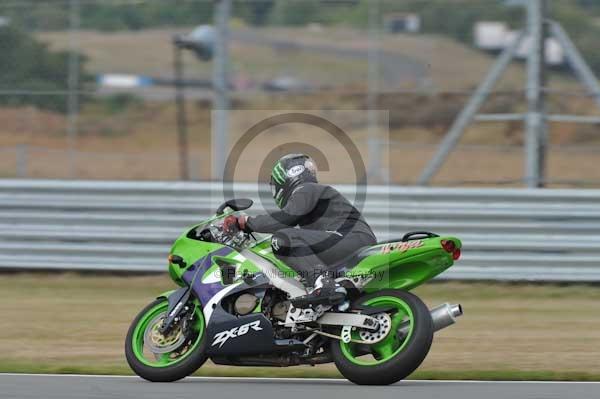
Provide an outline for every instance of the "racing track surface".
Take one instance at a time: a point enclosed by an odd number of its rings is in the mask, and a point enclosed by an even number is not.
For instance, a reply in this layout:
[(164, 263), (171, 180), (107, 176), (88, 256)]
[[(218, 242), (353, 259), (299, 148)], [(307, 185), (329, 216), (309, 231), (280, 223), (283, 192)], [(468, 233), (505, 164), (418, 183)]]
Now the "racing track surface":
[(170, 398), (185, 399), (189, 398), (282, 399), (330, 398), (357, 399), (371, 398), (384, 399), (390, 398), (429, 399), (517, 399), (600, 398), (600, 383), (536, 382), (405, 381), (395, 385), (379, 387), (357, 386), (343, 380), (309, 379), (225, 378), (192, 377), (176, 383), (149, 383), (135, 377), (54, 375), (0, 374), (0, 398), (5, 399), (96, 399), (104, 398), (125, 399), (159, 399)]

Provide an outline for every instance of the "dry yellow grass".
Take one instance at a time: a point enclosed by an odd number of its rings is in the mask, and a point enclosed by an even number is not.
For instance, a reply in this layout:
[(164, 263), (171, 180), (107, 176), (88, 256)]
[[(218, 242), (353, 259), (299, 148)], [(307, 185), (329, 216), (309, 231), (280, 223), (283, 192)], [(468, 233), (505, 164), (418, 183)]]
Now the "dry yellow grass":
[[(89, 61), (89, 70), (94, 73), (126, 73), (165, 77), (173, 76), (172, 57), (172, 37), (176, 34), (190, 32), (191, 27), (166, 29), (151, 29), (134, 32), (130, 31), (105, 32), (89, 31), (80, 31), (79, 36), (80, 47)], [(345, 59), (340, 59), (332, 55), (314, 55), (301, 52), (281, 52), (268, 46), (232, 41), (230, 47), (233, 74), (257, 82), (262, 82), (284, 74), (290, 74), (316, 84), (342, 84), (364, 79), (367, 68), (366, 60), (354, 60), (350, 63)], [(204, 79), (211, 79), (211, 63), (200, 62), (190, 54), (184, 57), (186, 76)], [(48, 43), (52, 49), (65, 50), (69, 45), (68, 32), (45, 32), (37, 35), (41, 40)]]
[[(175, 180), (179, 178), (178, 160), (174, 135), (149, 132), (146, 137), (142, 133), (115, 138), (83, 137), (78, 140), (77, 150), (79, 154), (75, 160), (76, 176), (83, 179), (110, 179)], [(502, 147), (459, 147), (450, 157), (434, 180), (434, 184), (465, 185), (493, 185), (500, 181), (513, 181), (516, 187), (523, 174), (524, 151), (517, 146), (509, 150)], [(321, 180), (326, 183), (351, 183), (355, 181), (354, 172), (347, 153), (339, 144), (327, 139), (306, 142), (307, 131), (293, 129), (279, 136), (267, 135), (258, 138), (240, 161), (235, 176), (236, 181), (257, 181), (264, 158), (272, 149), (287, 142), (301, 142), (313, 144), (328, 156), (330, 171), (321, 173)], [(563, 150), (556, 148), (548, 152), (548, 178), (557, 181), (575, 181), (584, 180), (600, 182), (600, 170), (597, 166), (599, 154), (593, 149)], [(59, 138), (34, 138), (28, 142), (34, 146), (30, 148), (27, 164), (29, 178), (71, 178), (66, 140)], [(398, 142), (382, 152), (382, 162), (390, 164), (391, 184), (414, 184), (426, 164), (432, 158), (437, 146)], [(191, 143), (192, 177), (203, 181), (210, 178), (210, 150), (205, 143)], [(15, 176), (17, 163), (14, 150), (10, 149), (0, 158), (0, 175), (10, 177)], [(366, 141), (359, 137), (355, 141), (362, 153), (367, 151)], [(35, 147), (41, 144), (60, 149), (55, 151)], [(363, 154), (364, 163), (368, 165), (368, 154)]]
[[(191, 27), (118, 32), (80, 31), (79, 38), (81, 47), (89, 60), (90, 70), (97, 73), (117, 72), (168, 76), (172, 74), (171, 39), (173, 35), (190, 31)], [(290, 50), (275, 50), (265, 46), (235, 41), (231, 41), (231, 55), (234, 71), (248, 78), (260, 80), (268, 79), (278, 74), (291, 74), (315, 83), (334, 84), (355, 82), (366, 84), (367, 66), (366, 59), (348, 59), (326, 54), (315, 54)], [(443, 91), (469, 90), (478, 84), (491, 65), (494, 58), (447, 37), (432, 35), (413, 35), (383, 34), (380, 47), (387, 52), (405, 56), (424, 65), (430, 78), (431, 89)], [(239, 34), (256, 34), (271, 38), (284, 39), (297, 44), (334, 46), (341, 49), (368, 50), (368, 36), (365, 31), (340, 27), (331, 27), (316, 31), (304, 28), (269, 27), (258, 29), (236, 29)], [(500, 89), (523, 89), (525, 74), (522, 65), (514, 64), (508, 70), (500, 85)], [(56, 49), (65, 49), (68, 45), (68, 34), (64, 32), (46, 32), (37, 35)], [(193, 57), (185, 57), (190, 76), (210, 78), (210, 64), (197, 62)], [(553, 84), (557, 87), (574, 87), (573, 80), (553, 75)], [(401, 89), (414, 89), (414, 85), (408, 83)]]
[(600, 296), (600, 289), (596, 287), (566, 286), (522, 286), (475, 284), (434, 284), (417, 289), (416, 293), (422, 296), (430, 306), (446, 300), (457, 301), (464, 305), (465, 314), (459, 324), (436, 335), (433, 348), (423, 366), (423, 370), (435, 369), (478, 370), (513, 369), (524, 371), (546, 370), (559, 371), (598, 372), (600, 368), (600, 318), (594, 308)]
[[(89, 61), (90, 71), (94, 73), (126, 73), (171, 76), (172, 72), (172, 36), (186, 32), (187, 28), (177, 29), (159, 29), (138, 31), (112, 32), (81, 31), (77, 34), (80, 47)], [(68, 49), (69, 43), (68, 32), (39, 33), (38, 37), (49, 44), (52, 49), (61, 50)], [(210, 64), (196, 62), (193, 57), (186, 57), (185, 61), (190, 76), (210, 76)]]
[[(564, 373), (598, 373), (600, 353), (600, 318), (597, 311), (600, 288), (584, 286), (540, 286), (495, 284), (435, 283), (419, 287), (416, 291), (430, 307), (447, 301), (462, 303), (466, 312), (459, 323), (437, 334), (431, 352), (419, 372), (430, 377), (447, 372), (464, 373), (484, 371), (491, 373), (509, 370)], [(138, 277), (128, 276), (102, 276), (66, 274), (1, 274), (0, 279), (0, 313), (4, 321), (0, 350), (3, 354), (0, 371), (52, 370), (128, 372), (123, 355), (123, 341), (129, 324), (137, 312), (157, 294), (172, 287), (167, 275)], [(316, 372), (335, 375), (332, 365), (317, 367)], [(235, 373), (237, 369), (219, 368), (222, 372)], [(288, 372), (302, 372), (305, 367)], [(238, 372), (253, 373), (248, 370)]]
[[(110, 114), (96, 103), (84, 106), (80, 119), (80, 135), (76, 141), (75, 176), (70, 171), (71, 161), (67, 153), (66, 120), (64, 116), (29, 108), (1, 108), (0, 113), (0, 145), (8, 147), (0, 159), (0, 176), (15, 177), (18, 163), (12, 146), (19, 144), (30, 145), (26, 175), (37, 178), (140, 179), (173, 180), (179, 177), (175, 110), (173, 104), (148, 101), (120, 112)], [(82, 31), (80, 39), (94, 73), (110, 71), (169, 75), (171, 66), (170, 37), (188, 28), (109, 33)], [(424, 122), (410, 122), (397, 118), (390, 134), (396, 142), (383, 152), (382, 159), (390, 165), (392, 183), (414, 183), (436, 149), (436, 144), (451, 122), (442, 118), (442, 125), (432, 125), (438, 113), (450, 112), (439, 105), (443, 98), (407, 97), (389, 104), (391, 114), (409, 114), (424, 110)], [(424, 35), (384, 35), (383, 46), (388, 51), (406, 55), (428, 65), (434, 86), (441, 90), (471, 89), (482, 76), (492, 60), (489, 56), (446, 38)], [(311, 54), (309, 58), (292, 54), (281, 55), (266, 47), (234, 44), (232, 49), (237, 71), (254, 71), (259, 79), (279, 70), (315, 74), (329, 83), (338, 78), (354, 80), (367, 70), (363, 62)], [(523, 177), (523, 150), (517, 147), (510, 149), (488, 147), (476, 149), (459, 148), (450, 158), (434, 182), (440, 184), (494, 184), (498, 181), (517, 181)], [(331, 161), (331, 171), (322, 175), (323, 182), (352, 183), (354, 176), (349, 172), (346, 151), (326, 138), (315, 136), (306, 142), (307, 131), (304, 126), (294, 126), (257, 138), (254, 149), (241, 164), (235, 179), (243, 181), (256, 181), (263, 156), (277, 144), (300, 141), (311, 144), (326, 153)], [(323, 92), (310, 95), (255, 95), (243, 97), (235, 106), (239, 109), (354, 109), (364, 107), (364, 97), (341, 92)], [(190, 101), (188, 107), (189, 125), (189, 148), (192, 155), (192, 177), (201, 180), (210, 179), (210, 103), (205, 101)], [(555, 149), (548, 154), (548, 178), (555, 181), (600, 180), (600, 169), (596, 167), (599, 153), (590, 149), (575, 152)], [(306, 29), (267, 28), (259, 32), (263, 35), (293, 40), (299, 43), (337, 45), (345, 48), (364, 49), (368, 46), (363, 32), (338, 27), (315, 33)], [(466, 133), (460, 144), (514, 145), (522, 142), (522, 124), (475, 124)], [(555, 124), (550, 139), (553, 144), (576, 143), (598, 143), (597, 129), (591, 126)], [(550, 104), (560, 112), (591, 113), (596, 107), (589, 99), (562, 97)], [(367, 150), (364, 118), (344, 126), (361, 150)], [(514, 64), (500, 88), (522, 88), (523, 67)], [(64, 49), (68, 42), (65, 32), (39, 33), (54, 48)], [(210, 66), (186, 56), (191, 75), (209, 77)], [(232, 116), (231, 128), (232, 141), (247, 128)], [(553, 84), (572, 87), (572, 80), (553, 77)], [(446, 101), (463, 101), (461, 96)], [(361, 154), (368, 165), (367, 153)], [(363, 116), (365, 111), (353, 111)]]
[[(494, 59), (486, 54), (447, 37), (437, 35), (389, 34), (382, 34), (381, 48), (387, 52), (406, 56), (423, 64), (427, 70), (430, 81), (431, 89), (442, 91), (468, 90), (477, 85), (490, 67)], [(346, 28), (334, 27), (324, 28), (322, 32), (312, 32), (306, 29), (290, 28), (267, 28), (260, 31), (262, 35), (285, 38), (296, 43), (319, 45), (334, 44), (341, 48), (366, 50), (369, 45), (368, 34), (364, 31)], [(523, 87), (525, 74), (522, 65), (515, 64), (509, 67), (499, 89), (513, 89)], [(403, 89), (414, 89), (409, 86)]]

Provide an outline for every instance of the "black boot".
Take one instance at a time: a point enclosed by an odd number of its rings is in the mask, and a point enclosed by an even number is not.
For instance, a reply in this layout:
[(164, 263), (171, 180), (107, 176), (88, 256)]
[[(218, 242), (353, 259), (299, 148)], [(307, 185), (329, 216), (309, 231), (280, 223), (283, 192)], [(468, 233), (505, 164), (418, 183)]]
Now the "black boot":
[(333, 278), (324, 275), (318, 278), (314, 288), (306, 295), (290, 299), (291, 304), (295, 307), (301, 309), (315, 307), (318, 305), (327, 305), (332, 306), (340, 304), (346, 299), (346, 289), (337, 284)]

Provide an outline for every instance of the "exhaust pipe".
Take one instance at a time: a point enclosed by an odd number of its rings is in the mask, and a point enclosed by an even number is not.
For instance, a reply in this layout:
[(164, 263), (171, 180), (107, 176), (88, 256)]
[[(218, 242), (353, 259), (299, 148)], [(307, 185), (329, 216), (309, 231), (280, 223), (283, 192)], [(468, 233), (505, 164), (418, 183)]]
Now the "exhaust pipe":
[(436, 332), (449, 326), (455, 323), (457, 318), (463, 315), (462, 305), (458, 304), (451, 305), (447, 303), (436, 307), (430, 311), (433, 323), (434, 329)]
[[(447, 303), (438, 306), (430, 310), (430, 312), (433, 323), (434, 333), (449, 326), (456, 323), (456, 318), (463, 315), (462, 305), (458, 304), (452, 305)], [(409, 325), (407, 321), (399, 327), (398, 332), (401, 336), (407, 335), (409, 331)]]

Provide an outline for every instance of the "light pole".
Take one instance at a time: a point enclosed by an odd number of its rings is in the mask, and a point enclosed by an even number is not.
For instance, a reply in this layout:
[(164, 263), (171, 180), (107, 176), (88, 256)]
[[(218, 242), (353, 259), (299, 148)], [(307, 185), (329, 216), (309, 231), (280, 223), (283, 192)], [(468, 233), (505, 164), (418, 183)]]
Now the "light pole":
[(187, 133), (187, 120), (185, 108), (185, 102), (184, 85), (183, 81), (184, 77), (182, 59), (182, 46), (178, 44), (177, 37), (174, 41), (174, 66), (176, 95), (175, 97), (176, 103), (178, 142), (179, 164), (180, 180), (189, 180), (189, 157)]
[(214, 124), (212, 127), (212, 160), (211, 175), (214, 180), (223, 180), (228, 140), (228, 111), (230, 106), (229, 97), (229, 58), (228, 49), (229, 29), (228, 25), (231, 12), (231, 0), (216, 0), (215, 14), (214, 18), (216, 27), (215, 47), (215, 58), (213, 68), (213, 83), (214, 95), (213, 106)]
[(184, 67), (182, 59), (183, 55), (183, 50), (189, 50), (193, 51), (197, 58), (203, 61), (207, 61), (212, 58), (215, 34), (212, 26), (202, 25), (193, 30), (191, 33), (184, 35), (177, 35), (173, 37), (173, 63), (175, 79), (174, 85), (176, 90), (176, 96), (178, 143), (179, 162), (180, 176), (181, 180), (190, 180), (190, 172), (188, 142), (187, 119), (185, 104), (185, 96)]
[(77, 174), (76, 169), (76, 155), (75, 150), (78, 133), (79, 105), (79, 94), (80, 67), (78, 31), (80, 27), (80, 0), (70, 0), (69, 5), (69, 32), (68, 36), (69, 40), (68, 79), (68, 91), (67, 106), (68, 110), (67, 125), (67, 131), (69, 166), (69, 171), (71, 178), (75, 178)]
[(381, 0), (368, 1), (368, 47), (367, 100), (368, 146), (368, 177), (376, 180), (382, 180), (388, 184), (388, 173), (383, 173), (381, 160), (382, 156), (382, 147), (379, 135), (378, 106), (378, 99), (380, 88), (380, 84), (381, 50), (380, 51), (381, 41), (380, 27), (381, 21)]

